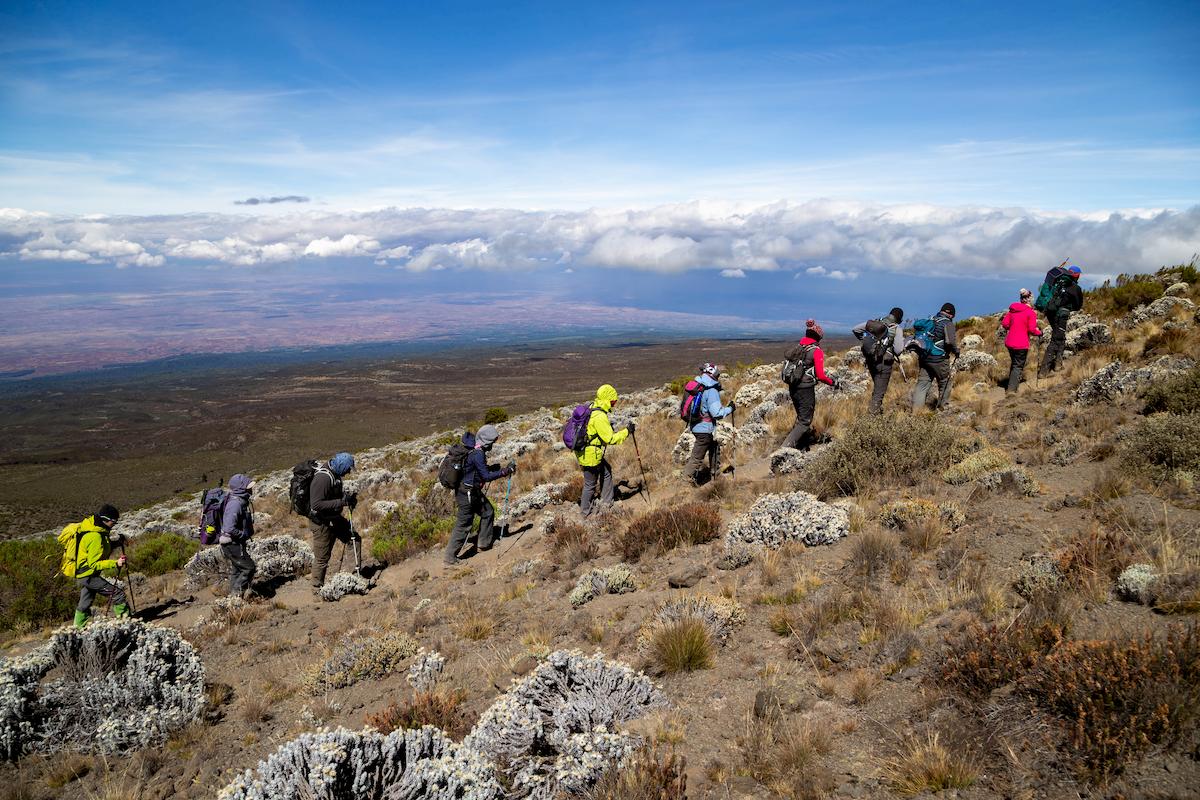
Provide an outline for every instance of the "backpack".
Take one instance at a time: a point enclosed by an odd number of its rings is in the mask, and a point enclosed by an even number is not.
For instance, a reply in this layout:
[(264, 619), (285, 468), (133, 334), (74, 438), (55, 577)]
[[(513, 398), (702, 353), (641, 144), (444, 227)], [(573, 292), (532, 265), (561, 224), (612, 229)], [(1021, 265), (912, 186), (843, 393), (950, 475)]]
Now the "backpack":
[(289, 485), (289, 498), (292, 510), (297, 514), (304, 517), (310, 517), (310, 505), (311, 483), (318, 470), (318, 462), (314, 460), (307, 460), (301, 462), (294, 467)]
[(945, 356), (944, 339), (936, 339), (938, 324), (937, 318), (931, 317), (916, 320), (913, 325), (914, 334), (913, 339), (913, 346), (923, 350), (927, 356), (934, 356), (938, 357)]
[(65, 527), (58, 537), (58, 542), (63, 548), (63, 552), (60, 569), (61, 574), (72, 579), (76, 576), (81, 535), (79, 533), (79, 523), (74, 523)]
[[(681, 400), (679, 411), (680, 418), (690, 427), (704, 421), (712, 421), (704, 416), (702, 398), (705, 391), (709, 387), (694, 379), (688, 381), (683, 388), (683, 396)], [(713, 388), (720, 390), (720, 384), (716, 383)]]
[(563, 428), (562, 441), (567, 448), (577, 453), (582, 453), (586, 448), (589, 442), (587, 431), (591, 415), (595, 408), (590, 404), (582, 404), (576, 406)]
[(811, 381), (815, 382), (815, 360), (813, 355), (816, 345), (811, 343), (803, 348), (798, 360), (786, 360), (781, 371), (781, 380), (790, 386), (798, 382)]
[(225, 503), (229, 496), (225, 489), (219, 487), (207, 490), (203, 493), (201, 501), (201, 514), (198, 529), (198, 537), (201, 544), (206, 545), (216, 544), (219, 539)]
[(1046, 273), (1044, 281), (1039, 288), (1034, 304), (1034, 310), (1050, 313), (1050, 307), (1060, 288), (1060, 281), (1065, 278), (1069, 278), (1069, 274), (1065, 266), (1058, 266), (1051, 269)]
[(467, 460), (473, 449), (461, 442), (451, 445), (439, 466), (438, 473), (438, 479), (440, 484), (449, 490), (456, 491), (461, 484)]
[(882, 362), (888, 350), (893, 345), (893, 338), (890, 334), (891, 329), (887, 322), (880, 319), (868, 321), (865, 325), (865, 333), (861, 347), (863, 355), (876, 363)]

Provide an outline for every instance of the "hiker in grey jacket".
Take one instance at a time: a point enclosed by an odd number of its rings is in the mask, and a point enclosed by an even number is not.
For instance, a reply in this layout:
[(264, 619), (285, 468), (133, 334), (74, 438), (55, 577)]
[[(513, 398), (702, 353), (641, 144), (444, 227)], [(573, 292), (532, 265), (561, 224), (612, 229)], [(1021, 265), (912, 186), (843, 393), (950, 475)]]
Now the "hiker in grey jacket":
[(868, 320), (851, 329), (856, 338), (862, 342), (862, 350), (868, 371), (872, 378), (873, 390), (868, 413), (880, 414), (895, 362), (904, 351), (905, 341), (900, 323), (903, 319), (903, 309), (896, 307), (890, 310), (889, 314), (877, 321), (886, 325), (886, 333), (881, 341), (867, 330), (868, 325), (876, 321)]
[(959, 353), (954, 322), (956, 311), (954, 304), (948, 302), (943, 304), (939, 312), (933, 317), (934, 325), (933, 339), (941, 352), (928, 352), (922, 348), (917, 348), (919, 368), (918, 380), (912, 396), (912, 409), (914, 413), (924, 409), (928, 391), (935, 380), (939, 391), (936, 407), (942, 409), (948, 407), (951, 388), (952, 371), (950, 357), (958, 358)]
[(256, 564), (248, 553), (247, 545), (254, 533), (253, 509), (251, 499), (254, 483), (246, 474), (236, 474), (229, 480), (228, 495), (224, 504), (218, 541), (223, 555), (231, 564), (232, 572), (229, 587), (229, 595), (244, 598), (248, 592), (256, 570)]
[(350, 545), (354, 537), (349, 521), (342, 514), (342, 509), (348, 509), (352, 512), (358, 502), (355, 492), (344, 493), (342, 478), (354, 469), (355, 463), (352, 453), (342, 452), (335, 455), (328, 463), (319, 466), (310, 486), (310, 513), (309, 517), (314, 555), (314, 564), (312, 572), (312, 586), (315, 594), (324, 584), (329, 562), (336, 540)]
[(685, 478), (695, 484), (704, 461), (707, 455), (709, 461), (711, 478), (716, 478), (720, 467), (720, 446), (714, 436), (716, 421), (733, 413), (735, 405), (731, 402), (728, 406), (722, 406), (718, 381), (720, 374), (718, 366), (712, 363), (705, 363), (702, 367), (702, 373), (694, 380), (705, 387), (699, 399), (700, 407), (700, 421), (691, 427), (695, 442), (683, 472)]

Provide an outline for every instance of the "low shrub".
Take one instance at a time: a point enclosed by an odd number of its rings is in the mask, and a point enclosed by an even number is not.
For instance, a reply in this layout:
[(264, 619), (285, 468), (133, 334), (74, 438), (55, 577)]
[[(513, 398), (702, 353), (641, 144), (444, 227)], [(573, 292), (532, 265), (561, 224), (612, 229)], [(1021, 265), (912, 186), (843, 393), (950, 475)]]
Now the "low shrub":
[(936, 474), (969, 451), (970, 443), (954, 429), (934, 417), (889, 415), (862, 417), (853, 422), (843, 435), (821, 453), (807, 472), (815, 482), (813, 487), (819, 496), (852, 495), (884, 485), (908, 485), (931, 473)]
[(68, 621), (78, 600), (78, 591), (73, 581), (59, 574), (62, 550), (54, 537), (0, 542), (0, 632), (6, 634), (25, 634), (43, 625), (52, 625)]
[(1094, 527), (1088, 531), (1075, 535), (1058, 558), (1058, 569), (1067, 582), (1077, 588), (1106, 591), (1121, 572), (1136, 560), (1137, 551), (1134, 543), (1124, 531)]
[(714, 646), (707, 627), (700, 618), (683, 618), (673, 623), (657, 627), (651, 636), (649, 644), (651, 660), (657, 669), (664, 673), (690, 672), (702, 669), (710, 669), (714, 663)]
[(772, 790), (772, 794), (786, 797), (805, 798), (825, 797), (833, 788), (832, 776), (821, 762), (821, 758), (830, 752), (832, 745), (832, 726), (810, 718), (798, 718), (788, 715), (777, 705), (773, 708), (766, 708), (761, 715), (747, 713), (743, 727), (736, 739), (743, 772)]
[(988, 448), (972, 454), (945, 470), (942, 476), (946, 482), (955, 485), (964, 484), (977, 479), (992, 471), (1010, 466), (1011, 462), (1007, 454), (997, 448)]
[(1159, 414), (1141, 420), (1120, 449), (1125, 464), (1134, 469), (1142, 471), (1153, 480), (1169, 479), (1174, 474), (1200, 472), (1200, 413), (1177, 414)]
[(978, 776), (980, 767), (971, 751), (960, 746), (949, 747), (941, 743), (939, 733), (933, 732), (923, 737), (909, 736), (901, 744), (899, 754), (884, 763), (884, 773), (897, 792), (906, 796), (969, 787)]
[(593, 788), (584, 795), (585, 800), (687, 800), (686, 782), (686, 760), (672, 751), (662, 752), (653, 747), (645, 747), (626, 759), (619, 769), (609, 769)]
[(128, 553), (128, 566), (131, 571), (141, 573), (150, 577), (181, 569), (201, 547), (198, 542), (173, 533), (160, 532), (147, 534), (129, 540)]
[(396, 631), (386, 633), (349, 638), (333, 650), (326, 660), (310, 667), (305, 673), (303, 682), (309, 694), (316, 696), (330, 690), (349, 686), (361, 680), (382, 678), (396, 671), (402, 662), (416, 654), (418, 650), (417, 643), (407, 634)]
[(412, 505), (402, 505), (390, 512), (370, 529), (369, 535), (372, 539), (371, 553), (376, 558), (389, 563), (396, 563), (416, 553), (445, 542), (454, 524), (454, 516), (432, 516), (418, 506)]
[(1110, 296), (1113, 307), (1119, 311), (1126, 312), (1131, 310), (1140, 305), (1147, 304), (1156, 300), (1163, 295), (1165, 288), (1162, 283), (1149, 276), (1133, 276), (1132, 280), (1113, 288)]
[(1065, 720), (1068, 738), (1086, 779), (1103, 781), (1122, 772), (1129, 763), (1156, 745), (1173, 743), (1193, 728), (1200, 715), (1200, 627), (1171, 628), (1163, 638), (1149, 636), (1121, 641), (1067, 641), (1050, 654), (1025, 684), (1025, 691), (1041, 708)]
[(1063, 630), (1053, 623), (1030, 624), (1019, 622), (1009, 626), (974, 624), (950, 642), (942, 664), (941, 677), (948, 686), (970, 698), (982, 699), (994, 690), (1018, 680), (1032, 671), (1052, 649), (1062, 641)]
[(1200, 569), (1194, 566), (1177, 573), (1164, 576), (1156, 585), (1155, 610), (1165, 614), (1200, 613)]
[(899, 537), (888, 531), (870, 530), (855, 538), (848, 561), (848, 565), (854, 574), (868, 578), (873, 578), (888, 571), (897, 562), (908, 557), (901, 552)]
[(633, 520), (617, 541), (617, 548), (624, 560), (633, 562), (647, 551), (660, 553), (680, 546), (702, 544), (716, 539), (720, 532), (721, 519), (719, 510), (712, 505), (701, 503), (691, 503), (671, 508), (653, 510)]
[(552, 519), (546, 527), (546, 538), (549, 544), (552, 557), (569, 569), (594, 558), (599, 554), (599, 547), (592, 534), (585, 526), (560, 515)]
[(1194, 348), (1193, 335), (1192, 331), (1175, 328), (1161, 331), (1148, 337), (1143, 348), (1143, 357), (1151, 358), (1166, 355), (1191, 355)]
[(505, 422), (509, 419), (509, 415), (506, 409), (502, 407), (490, 407), (484, 412), (483, 421), (486, 424), (496, 424)]
[(385, 734), (400, 729), (419, 729), (426, 725), (431, 725), (443, 731), (454, 740), (459, 740), (470, 729), (463, 705), (466, 698), (465, 690), (445, 687), (435, 687), (427, 690), (412, 692), (402, 703), (392, 702), (381, 712), (365, 716), (365, 725)]
[(575, 504), (579, 503), (582, 495), (583, 479), (582, 474), (576, 473), (569, 479), (565, 485), (556, 495), (556, 499), (561, 502)]
[(1153, 385), (1143, 394), (1144, 406), (1143, 412), (1147, 414), (1161, 412), (1176, 414), (1187, 414), (1200, 412), (1200, 366), (1180, 375), (1176, 376), (1164, 382)]

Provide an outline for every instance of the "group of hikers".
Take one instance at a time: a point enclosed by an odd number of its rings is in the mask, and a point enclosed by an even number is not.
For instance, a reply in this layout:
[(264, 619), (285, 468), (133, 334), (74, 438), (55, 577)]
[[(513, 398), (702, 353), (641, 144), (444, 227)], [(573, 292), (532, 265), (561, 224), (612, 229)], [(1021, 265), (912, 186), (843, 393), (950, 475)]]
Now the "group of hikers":
[[(913, 335), (906, 340), (901, 307), (854, 327), (873, 384), (868, 413), (881, 414), (891, 376), (907, 349), (917, 353), (918, 380), (910, 398), (913, 412), (924, 410), (930, 389), (937, 384), (936, 408), (948, 407), (953, 361), (960, 354), (954, 322), (956, 307), (947, 301), (934, 316), (913, 322)], [(495, 425), (485, 424), (453, 445), (439, 468), (439, 481), (454, 492), (456, 517), (443, 558), (447, 566), (459, 565), (470, 540), (468, 553), (490, 550), (498, 537), (494, 506), (486, 491), (491, 482), (514, 475), (518, 465), (512, 460), (502, 466), (487, 460), (500, 435)], [(361, 567), (361, 540), (352, 523), (358, 494), (344, 489), (343, 480), (355, 467), (354, 455), (341, 451), (325, 462), (303, 462), (295, 468), (289, 493), (293, 510), (307, 518), (314, 557), (311, 579), (314, 595), (323, 587), (336, 542), (354, 548), (357, 569)], [(1011, 362), (1005, 393), (1017, 392), (1027, 362), (1031, 336), (1042, 338), (1037, 313), (1046, 312), (1052, 334), (1038, 371), (1051, 372), (1061, 365), (1070, 315), (1083, 307), (1083, 292), (1079, 286), (1080, 268), (1063, 264), (1048, 273), (1035, 301), (1032, 291), (1022, 288), (1001, 321)], [(92, 516), (64, 528), (58, 540), (64, 546), (62, 573), (75, 579), (80, 591), (74, 625), (85, 626), (97, 595), (109, 598), (114, 616), (129, 615), (128, 599), (122, 585), (102, 573), (125, 568), (124, 536), (111, 534), (120, 514), (113, 505), (105, 505)], [(590, 403), (577, 406), (563, 429), (563, 443), (573, 453), (583, 476), (579, 507), (584, 520), (600, 515), (615, 502), (615, 483), (606, 450), (633, 437), (636, 448), (635, 421), (615, 430), (609, 417), (620, 401), (615, 387), (604, 383)], [(253, 481), (245, 474), (232, 476), (227, 490), (206, 492), (200, 530), (201, 541), (217, 543), (230, 566), (229, 595), (245, 598), (257, 569), (247, 546), (254, 533)], [(697, 485), (706, 466), (713, 477), (721, 472), (716, 422), (736, 414), (735, 402), (722, 403), (719, 366), (704, 362), (695, 378), (685, 384), (679, 413), (695, 439), (682, 473), (684, 480)], [(797, 419), (780, 446), (806, 450), (811, 444), (818, 382), (839, 390), (840, 381), (826, 374), (822, 325), (808, 318), (804, 336), (786, 354), (782, 373)]]

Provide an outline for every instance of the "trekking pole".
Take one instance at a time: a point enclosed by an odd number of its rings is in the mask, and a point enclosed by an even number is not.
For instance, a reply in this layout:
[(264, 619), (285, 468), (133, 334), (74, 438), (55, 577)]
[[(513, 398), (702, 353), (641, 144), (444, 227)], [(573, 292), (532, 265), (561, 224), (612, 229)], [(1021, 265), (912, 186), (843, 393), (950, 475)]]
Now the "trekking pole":
[(730, 456), (731, 468), (730, 470), (733, 480), (736, 481), (736, 440), (737, 436), (736, 415), (736, 405), (731, 411), (730, 417), (734, 435), (730, 443)]
[[(351, 544), (355, 558), (355, 575), (361, 575), (362, 560), (361, 557), (361, 539), (354, 527), (353, 520), (353, 509), (348, 510), (348, 520), (350, 528), (351, 538)], [(345, 544), (343, 544), (343, 556), (345, 551)]]
[(646, 475), (640, 454), (640, 450), (637, 443), (636, 435), (635, 431), (631, 436), (633, 441), (642, 479), (642, 484), (644, 492), (644, 499), (646, 499), (647, 503), (650, 503), (648, 485)]
[[(124, 572), (127, 588), (129, 601), (130, 605), (131, 615), (136, 617), (137, 613), (129, 570), (127, 561), (126, 565), (122, 567), (120, 571)], [(121, 555), (126, 556), (124, 543), (123, 539), (120, 545)]]
[(512, 484), (512, 475), (510, 474), (507, 479), (506, 492), (505, 492), (503, 513), (502, 516), (503, 524), (498, 527), (498, 534), (500, 538), (508, 535), (509, 527), (509, 521), (508, 517), (509, 509), (509, 501)]

